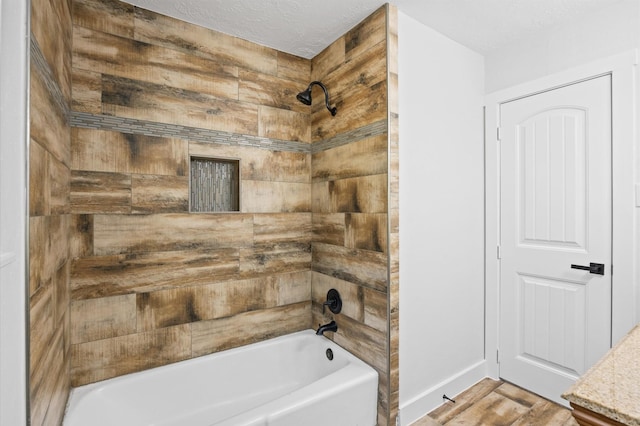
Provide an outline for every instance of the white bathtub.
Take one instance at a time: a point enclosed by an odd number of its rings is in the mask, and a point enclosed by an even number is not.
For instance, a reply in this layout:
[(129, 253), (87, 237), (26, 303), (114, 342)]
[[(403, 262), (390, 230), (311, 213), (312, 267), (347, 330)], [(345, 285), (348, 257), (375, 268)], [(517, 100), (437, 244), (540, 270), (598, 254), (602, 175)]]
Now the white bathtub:
[[(377, 392), (378, 377), (375, 370), (325, 337), (315, 335), (314, 330), (306, 330), (266, 341), (75, 388), (71, 391), (63, 426), (148, 426), (219, 426), (244, 425), (310, 426), (317, 425), (372, 426), (376, 424)], [(329, 360), (326, 354), (328, 348), (333, 352), (333, 360)]]

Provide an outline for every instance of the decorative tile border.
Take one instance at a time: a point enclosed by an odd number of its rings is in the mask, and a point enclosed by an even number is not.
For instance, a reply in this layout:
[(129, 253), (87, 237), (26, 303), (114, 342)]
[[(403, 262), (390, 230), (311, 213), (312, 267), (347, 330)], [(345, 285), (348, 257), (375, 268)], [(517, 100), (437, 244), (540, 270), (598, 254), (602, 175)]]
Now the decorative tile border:
[(302, 142), (288, 141), (193, 127), (155, 122), (128, 118), (72, 111), (70, 121), (71, 127), (76, 127), (109, 130), (132, 134), (140, 134), (150, 136), (170, 138), (176, 138), (193, 141), (226, 145), (246, 146), (275, 151), (283, 151), (309, 153), (314, 153), (333, 148), (382, 133), (387, 132), (387, 122), (383, 120), (339, 135), (335, 137), (311, 144)]
[(314, 142), (311, 146), (311, 152), (315, 153), (338, 147), (344, 145), (387, 132), (387, 120), (384, 119), (377, 122), (372, 123), (359, 128), (342, 133), (334, 137), (323, 140), (318, 142)]
[(71, 117), (71, 126), (76, 127), (110, 130), (126, 133), (169, 138), (176, 138), (193, 141), (226, 145), (247, 146), (277, 151), (310, 152), (309, 143), (292, 141), (287, 141), (207, 129), (127, 118), (72, 111)]
[(126, 133), (162, 137), (177, 138), (200, 142), (227, 145), (247, 146), (275, 151), (283, 151), (309, 153), (317, 153), (386, 132), (388, 128), (386, 120), (382, 120), (338, 135), (312, 144), (302, 142), (281, 140), (207, 129), (112, 116), (71, 111), (56, 81), (53, 73), (42, 52), (34, 35), (30, 36), (30, 50), (32, 69), (38, 73), (69, 124), (74, 127), (110, 130)]

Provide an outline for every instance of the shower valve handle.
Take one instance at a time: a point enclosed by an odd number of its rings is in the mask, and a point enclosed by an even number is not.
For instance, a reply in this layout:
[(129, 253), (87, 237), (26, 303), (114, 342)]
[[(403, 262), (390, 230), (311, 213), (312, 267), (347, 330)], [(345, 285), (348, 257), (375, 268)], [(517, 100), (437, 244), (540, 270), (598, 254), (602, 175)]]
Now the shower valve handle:
[(330, 311), (335, 314), (340, 313), (342, 306), (342, 301), (340, 295), (336, 289), (330, 289), (327, 294), (326, 302), (323, 303), (323, 315), (325, 312), (325, 307), (328, 306)]

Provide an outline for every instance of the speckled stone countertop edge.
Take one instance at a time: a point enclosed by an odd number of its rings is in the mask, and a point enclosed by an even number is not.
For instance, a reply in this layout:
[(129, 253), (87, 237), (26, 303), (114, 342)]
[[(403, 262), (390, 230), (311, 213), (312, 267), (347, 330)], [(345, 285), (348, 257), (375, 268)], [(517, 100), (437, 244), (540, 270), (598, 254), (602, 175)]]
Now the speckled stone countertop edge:
[(613, 357), (620, 352), (630, 350), (636, 353), (640, 353), (640, 347), (632, 349), (627, 348), (628, 341), (632, 340), (632, 336), (636, 335), (640, 336), (640, 323), (630, 331), (592, 367), (570, 388), (566, 392), (562, 394), (562, 397), (572, 403), (592, 411), (629, 426), (640, 426), (640, 417), (631, 416), (614, 407), (608, 406), (601, 402), (582, 394), (589, 391), (584, 392), (582, 388), (586, 387), (585, 382), (588, 383), (592, 376), (605, 365), (611, 362)]

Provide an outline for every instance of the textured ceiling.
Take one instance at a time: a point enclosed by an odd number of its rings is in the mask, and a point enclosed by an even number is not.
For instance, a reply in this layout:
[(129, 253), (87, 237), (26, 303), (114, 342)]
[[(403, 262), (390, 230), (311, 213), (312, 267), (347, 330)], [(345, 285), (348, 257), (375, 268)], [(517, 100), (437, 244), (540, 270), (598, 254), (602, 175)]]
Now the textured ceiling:
[[(125, 0), (129, 3), (192, 23), (200, 25), (306, 58), (311, 58), (383, 4), (384, 0)], [(452, 39), (482, 54), (486, 54), (509, 43), (570, 20), (581, 14), (592, 12), (618, 3), (637, 0), (395, 0), (394, 4), (404, 13), (440, 32)]]

